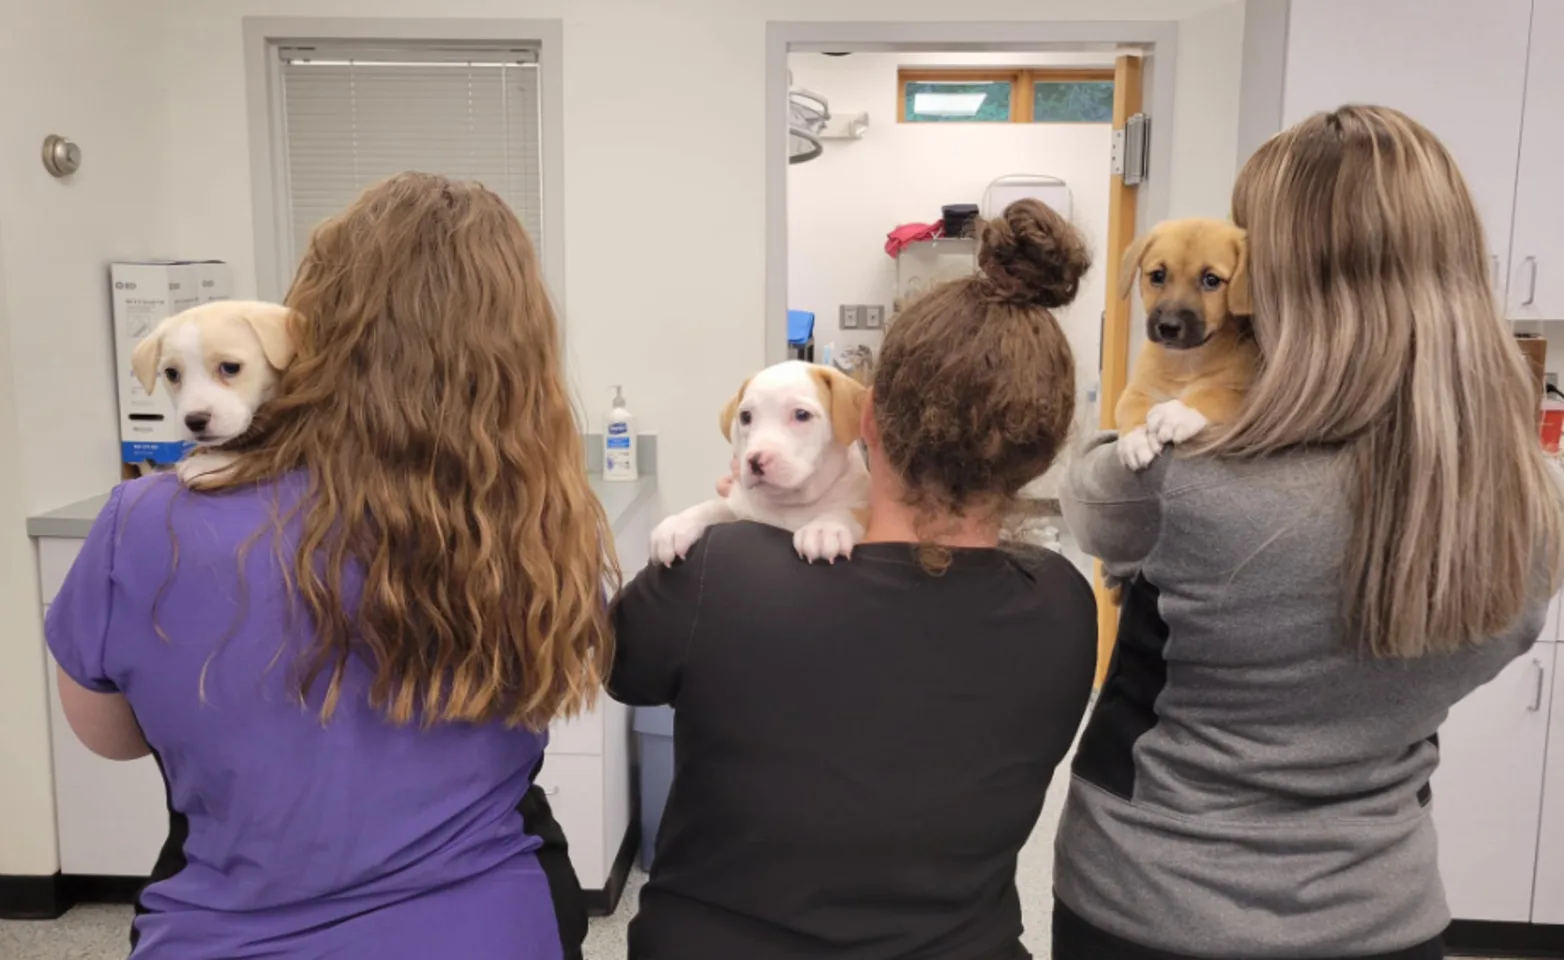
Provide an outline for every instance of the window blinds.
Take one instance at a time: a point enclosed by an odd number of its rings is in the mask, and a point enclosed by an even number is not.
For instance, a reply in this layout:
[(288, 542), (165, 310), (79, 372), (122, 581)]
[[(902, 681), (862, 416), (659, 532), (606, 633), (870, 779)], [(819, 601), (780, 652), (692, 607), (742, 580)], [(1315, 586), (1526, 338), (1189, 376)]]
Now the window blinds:
[(280, 47), (289, 233), (292, 245), (287, 262), (296, 266), (317, 223), (349, 206), (367, 186), (399, 172), (414, 170), (481, 182), (509, 203), (542, 253), (540, 96), (536, 51), (458, 48), (419, 45), (400, 48), (289, 46)]

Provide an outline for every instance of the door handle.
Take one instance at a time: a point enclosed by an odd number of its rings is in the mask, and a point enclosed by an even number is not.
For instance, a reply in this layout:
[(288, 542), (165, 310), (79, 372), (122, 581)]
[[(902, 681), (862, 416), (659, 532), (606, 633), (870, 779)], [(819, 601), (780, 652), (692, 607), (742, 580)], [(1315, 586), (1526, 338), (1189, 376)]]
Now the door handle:
[(1524, 306), (1530, 306), (1534, 304), (1536, 291), (1538, 268), (1537, 256), (1526, 256), (1522, 263), (1529, 269), (1526, 296), (1520, 303)]
[(1533, 658), (1532, 665), (1535, 669), (1535, 681), (1532, 701), (1528, 708), (1528, 712), (1540, 712), (1543, 704), (1546, 672), (1540, 660)]
[(1501, 282), (1500, 259), (1498, 254), (1490, 254), (1490, 266), (1491, 280), (1496, 289), (1499, 287)]

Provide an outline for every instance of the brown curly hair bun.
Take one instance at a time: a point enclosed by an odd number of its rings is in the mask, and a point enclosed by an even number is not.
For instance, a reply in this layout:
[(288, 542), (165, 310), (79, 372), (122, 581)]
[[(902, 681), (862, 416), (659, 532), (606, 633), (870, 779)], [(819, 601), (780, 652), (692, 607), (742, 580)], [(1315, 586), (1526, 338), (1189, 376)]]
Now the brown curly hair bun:
[(1023, 199), (1010, 205), (999, 219), (987, 221), (982, 229), (978, 259), (979, 269), (990, 283), (995, 299), (1017, 304), (1033, 304), (1048, 309), (1056, 309), (1070, 304), (1078, 294), (1081, 280), (1091, 266), (1091, 255), (1080, 233), (1054, 210), (1034, 199)]
[(888, 331), (874, 378), (873, 410), (884, 453), (904, 484), (906, 500), (928, 514), (1001, 514), (1021, 488), (1048, 470), (1067, 438), (1074, 413), (1075, 383), (1073, 360), (1067, 338), (1048, 308), (1066, 305), (1075, 295), (1091, 260), (1083, 239), (1067, 221), (1034, 199), (1013, 203), (1000, 218), (985, 225), (981, 238), (980, 273), (939, 286), (907, 307)]

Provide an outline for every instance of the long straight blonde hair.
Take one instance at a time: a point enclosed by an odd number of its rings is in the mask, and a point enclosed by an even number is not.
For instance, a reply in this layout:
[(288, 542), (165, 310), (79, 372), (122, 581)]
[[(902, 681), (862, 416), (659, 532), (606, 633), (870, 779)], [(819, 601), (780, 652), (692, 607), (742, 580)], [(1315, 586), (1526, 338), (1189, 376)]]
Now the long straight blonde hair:
[(618, 580), (609, 525), (586, 477), (583, 448), (565, 384), (558, 326), (531, 242), (510, 207), (482, 186), (408, 172), (369, 188), (354, 205), (316, 228), (286, 301), (297, 313), (298, 352), (222, 483), (229, 488), (299, 470), (308, 475), (308, 491), (297, 510), (301, 528), (291, 574), (310, 616), (314, 637), (295, 665), (301, 696), (324, 676), (321, 716), (328, 720), (340, 700), (350, 657), (359, 656), (371, 666), (370, 702), (395, 724), (503, 722), (534, 729), (591, 706), (613, 657), (603, 586)]
[(1349, 465), (1352, 523), (1343, 572), (1347, 637), (1357, 650), (1382, 658), (1412, 658), (1477, 644), (1511, 626), (1537, 591), (1558, 585), (1564, 504), (1537, 437), (1535, 385), (1496, 302), (1479, 214), (1450, 154), (1427, 129), (1396, 110), (1369, 106), (1350, 106), (1308, 118), (1265, 143), (1245, 165), (1234, 188), (1233, 220), (1248, 231), (1255, 334), (1264, 362), (1241, 417), (1208, 443), (1217, 455), (1252, 457), (1303, 446), (1339, 445)]

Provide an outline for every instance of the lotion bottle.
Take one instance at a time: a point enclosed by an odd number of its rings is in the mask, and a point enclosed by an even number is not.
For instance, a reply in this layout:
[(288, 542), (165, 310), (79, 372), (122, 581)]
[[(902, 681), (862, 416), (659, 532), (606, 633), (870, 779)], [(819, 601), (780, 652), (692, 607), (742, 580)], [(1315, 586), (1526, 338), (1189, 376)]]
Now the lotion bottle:
[(612, 406), (605, 423), (603, 460), (603, 478), (607, 481), (634, 481), (638, 479), (638, 449), (633, 414), (628, 410), (620, 386), (614, 386)]

